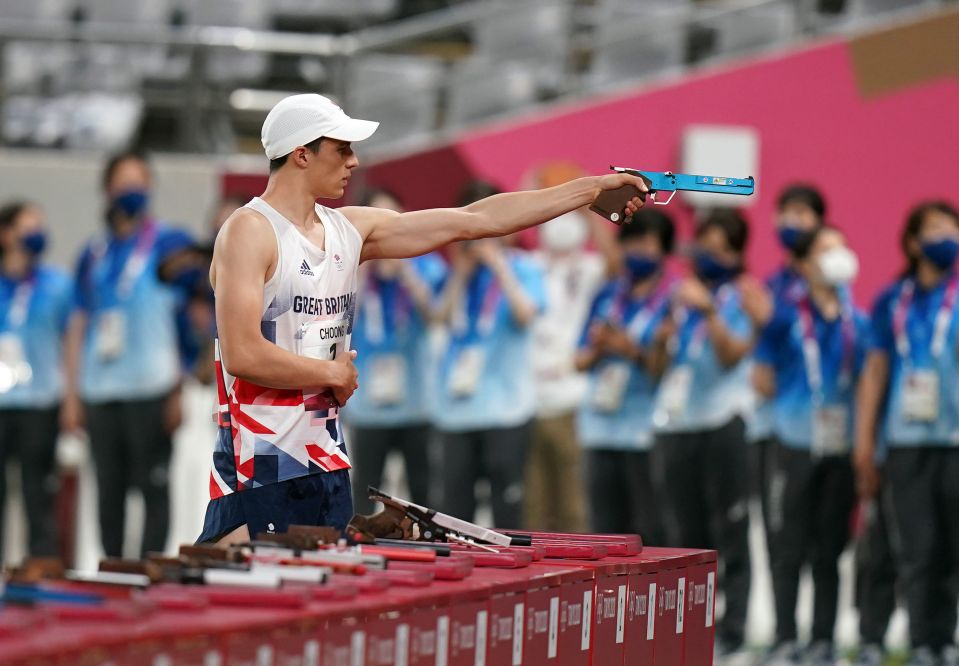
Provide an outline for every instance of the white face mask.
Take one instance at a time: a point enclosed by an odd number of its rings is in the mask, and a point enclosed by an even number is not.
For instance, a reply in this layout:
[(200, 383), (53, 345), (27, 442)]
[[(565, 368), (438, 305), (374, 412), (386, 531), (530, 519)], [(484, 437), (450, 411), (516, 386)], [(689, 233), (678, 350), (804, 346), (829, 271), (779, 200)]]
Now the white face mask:
[(582, 215), (576, 212), (569, 212), (543, 224), (539, 228), (539, 239), (546, 249), (555, 252), (566, 252), (581, 248), (585, 243), (588, 235), (587, 222)]
[(849, 248), (840, 246), (828, 250), (820, 255), (817, 260), (818, 267), (824, 281), (831, 286), (838, 287), (847, 285), (853, 281), (858, 274), (859, 264), (857, 257)]

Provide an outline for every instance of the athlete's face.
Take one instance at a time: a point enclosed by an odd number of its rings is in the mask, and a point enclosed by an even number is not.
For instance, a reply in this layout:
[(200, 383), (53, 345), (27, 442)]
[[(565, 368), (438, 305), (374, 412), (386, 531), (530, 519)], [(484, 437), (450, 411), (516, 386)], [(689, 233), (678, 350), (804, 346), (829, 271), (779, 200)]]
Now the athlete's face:
[(349, 142), (325, 138), (320, 144), (318, 152), (308, 158), (307, 175), (312, 188), (319, 198), (337, 199), (343, 196), (347, 184), (352, 174), (352, 170), (358, 166), (359, 162)]

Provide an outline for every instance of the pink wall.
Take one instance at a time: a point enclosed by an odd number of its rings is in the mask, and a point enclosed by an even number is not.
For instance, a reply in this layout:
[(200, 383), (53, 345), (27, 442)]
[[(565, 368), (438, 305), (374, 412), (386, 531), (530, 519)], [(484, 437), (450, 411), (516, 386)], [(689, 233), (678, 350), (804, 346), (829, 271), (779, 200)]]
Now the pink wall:
[[(597, 174), (613, 163), (659, 170), (678, 169), (681, 134), (687, 124), (749, 125), (760, 133), (761, 149), (757, 191), (746, 210), (754, 228), (749, 261), (753, 272), (765, 276), (781, 258), (771, 225), (777, 191), (790, 180), (807, 179), (819, 184), (828, 198), (831, 221), (846, 231), (864, 264), (856, 296), (865, 305), (901, 265), (896, 237), (907, 210), (920, 199), (940, 196), (959, 204), (959, 79), (945, 78), (865, 100), (858, 90), (846, 43), (830, 43), (796, 53), (706, 73), (675, 83), (590, 103), (556, 113), (465, 135), (451, 147), (471, 172), (507, 188), (517, 187), (528, 169), (553, 160), (570, 160)], [(423, 180), (430, 181), (429, 165), (437, 163), (435, 150), (428, 161), (413, 156), (370, 169), (371, 182), (389, 182), (403, 193), (402, 184), (417, 180), (415, 205), (428, 205), (423, 196)], [(449, 204), (448, 179), (439, 178), (429, 184), (441, 204)], [(688, 232), (690, 213), (674, 202), (670, 207)]]

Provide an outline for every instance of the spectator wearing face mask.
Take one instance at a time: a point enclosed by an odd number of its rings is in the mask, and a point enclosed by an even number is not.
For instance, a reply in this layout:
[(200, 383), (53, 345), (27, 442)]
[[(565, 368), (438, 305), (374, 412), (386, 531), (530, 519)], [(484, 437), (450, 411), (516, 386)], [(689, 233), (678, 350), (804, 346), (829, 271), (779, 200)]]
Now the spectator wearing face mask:
[(670, 218), (659, 210), (643, 209), (635, 214), (631, 223), (620, 227), (621, 265), (617, 275), (604, 286), (592, 303), (576, 359), (577, 366), (588, 373), (588, 389), (582, 400), (578, 415), (578, 434), (587, 452), (586, 465), (591, 513), (591, 529), (598, 532), (638, 532), (645, 543), (655, 545), (665, 543), (658, 501), (653, 486), (649, 459), (653, 441), (652, 419), (657, 380), (650, 351), (655, 345), (654, 339), (663, 317), (667, 315), (671, 284), (663, 265), (673, 246), (675, 228)]
[[(446, 263), (437, 252), (411, 259), (379, 259), (366, 262), (360, 269), (357, 317), (353, 330), (352, 344), (357, 353), (355, 364), (363, 381), (343, 410), (344, 419), (353, 429), (350, 451), (353, 467), (351, 473), (355, 512), (363, 514), (372, 514), (374, 506), (369, 497), (368, 486), (382, 487), (386, 458), (391, 451), (402, 454), (411, 501), (421, 505), (430, 505), (429, 443), (431, 436), (427, 385), (432, 364), (428, 326), (432, 318), (436, 299), (446, 277)], [(404, 212), (399, 199), (385, 189), (368, 192), (360, 205)]]
[[(836, 228), (819, 225), (793, 246), (794, 266), (805, 287), (801, 296), (780, 302), (757, 347), (753, 379), (757, 392), (769, 401), (773, 416), (774, 447), (770, 453), (770, 473), (767, 498), (773, 557), (771, 562), (776, 611), (776, 644), (767, 663), (771, 666), (788, 666), (802, 663), (811, 666), (831, 666), (835, 661), (833, 643), (839, 589), (838, 560), (848, 541), (850, 517), (855, 497), (851, 458), (855, 390), (867, 348), (869, 326), (866, 316), (853, 305), (848, 288), (858, 269), (858, 260)], [(810, 644), (802, 649), (797, 643), (796, 610), (800, 574), (807, 563), (811, 569), (814, 586), (813, 620)]]
[(748, 360), (754, 345), (754, 327), (743, 306), (744, 294), (756, 292), (756, 286), (742, 272), (749, 227), (736, 211), (721, 210), (710, 213), (696, 228), (692, 259), (693, 275), (682, 281), (673, 292), (670, 316), (666, 317), (657, 336), (659, 360), (664, 370), (656, 398), (653, 421), (656, 432), (653, 460), (654, 475), (662, 504), (668, 542), (673, 546), (717, 549), (723, 562), (721, 587), (725, 593), (725, 613), (717, 624), (716, 647), (720, 659), (744, 650), (744, 634), (750, 584), (750, 562), (748, 538), (748, 500), (749, 476), (744, 417), (752, 411), (753, 399)]
[[(804, 295), (807, 286), (798, 265), (797, 250), (824, 223), (826, 203), (820, 191), (813, 184), (793, 183), (785, 187), (778, 196), (775, 226), (779, 242), (785, 253), (783, 264), (765, 280), (765, 294), (754, 294), (744, 299), (743, 306), (758, 333), (769, 323), (775, 308), (783, 308), (795, 303)], [(752, 456), (754, 491), (760, 501), (766, 535), (766, 542), (770, 560), (774, 557), (774, 545), (768, 537), (770, 530), (766, 500), (768, 485), (768, 452), (776, 446), (773, 430), (773, 408), (761, 395), (757, 395), (757, 405), (747, 424), (747, 437), (753, 445), (751, 452)]]
[[(57, 414), (63, 394), (62, 359), (62, 342), (72, 303), (71, 281), (65, 273), (43, 263), (41, 259), (47, 240), (42, 211), (35, 204), (15, 201), (0, 208), (0, 498), (6, 498), (6, 461), (16, 459), (20, 462), (21, 483), (27, 517), (29, 554), (33, 556), (55, 556), (58, 548), (53, 506), (58, 487), (55, 452), (58, 430)], [(0, 536), (3, 531), (0, 510)]]
[[(484, 479), (489, 481), (494, 524), (503, 528), (521, 525), (524, 489), (524, 472), (536, 407), (535, 378), (531, 360), (532, 330), (536, 317), (545, 307), (545, 292), (541, 270), (525, 253), (506, 248), (499, 238), (464, 242), (451, 247), (451, 270), (439, 304), (438, 319), (448, 325), (448, 339), (440, 352), (432, 401), (432, 419), (439, 433), (442, 463), (434, 475), (441, 487), (443, 512), (472, 521), (476, 507), (476, 483)], [(495, 192), (488, 187), (473, 185), (462, 195), (461, 206)]]
[[(571, 532), (580, 532), (586, 529), (586, 496), (583, 485), (581, 444), (576, 431), (576, 412), (586, 394), (586, 377), (576, 367), (577, 345), (592, 302), (616, 259), (610, 256), (608, 228), (601, 219), (579, 209), (539, 226), (539, 248), (532, 256), (542, 269), (546, 293), (546, 308), (536, 320), (533, 330), (532, 359), (536, 381), (537, 410), (531, 447), (526, 467), (525, 522), (529, 529)], [(541, 170), (539, 186), (548, 187), (560, 184), (580, 175), (574, 165), (558, 164)], [(602, 251), (589, 250), (586, 245), (591, 238)]]
[(183, 235), (158, 222), (150, 212), (151, 171), (144, 155), (131, 151), (110, 158), (104, 170), (103, 186), (106, 202), (105, 231), (87, 244), (77, 264), (75, 292), (76, 311), (71, 319), (67, 349), (66, 396), (63, 417), (65, 430), (77, 430), (85, 420), (96, 469), (101, 537), (105, 554), (114, 557), (122, 555), (127, 490), (133, 488), (142, 494), (145, 506), (144, 530), (139, 552), (164, 550), (169, 522), (168, 470), (173, 434), (182, 419), (179, 391), (182, 365), (177, 338), (178, 289), (161, 281), (158, 268), (171, 252), (189, 243)]
[[(908, 216), (900, 242), (908, 264), (903, 276), (882, 292), (873, 309), (871, 345), (858, 392), (855, 463), (859, 495), (868, 501), (882, 491), (899, 577), (908, 610), (912, 654), (908, 663), (919, 666), (959, 662), (959, 653), (954, 643), (957, 601), (954, 582), (959, 573), (959, 357), (959, 281), (955, 267), (959, 246), (959, 214), (951, 204), (939, 201), (920, 204)], [(876, 445), (881, 439), (885, 449), (881, 488)]]

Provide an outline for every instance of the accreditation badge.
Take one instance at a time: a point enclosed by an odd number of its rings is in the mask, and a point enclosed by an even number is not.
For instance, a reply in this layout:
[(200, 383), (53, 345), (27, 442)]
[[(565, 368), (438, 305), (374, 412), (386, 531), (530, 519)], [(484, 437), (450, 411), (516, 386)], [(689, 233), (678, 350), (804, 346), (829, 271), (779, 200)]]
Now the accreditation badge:
[(822, 455), (844, 455), (849, 453), (851, 446), (849, 434), (849, 411), (846, 405), (818, 406), (813, 413), (813, 452)]
[(0, 334), (0, 393), (4, 393), (12, 389), (19, 384), (28, 384), (32, 377), (32, 372), (25, 353), (20, 337), (13, 334)]
[(407, 367), (406, 359), (401, 354), (385, 354), (376, 356), (372, 359), (368, 384), (370, 397), (373, 403), (380, 406), (391, 406), (401, 403), (406, 389)]
[(97, 357), (104, 362), (109, 362), (115, 360), (123, 355), (126, 349), (127, 329), (127, 320), (126, 313), (116, 307), (102, 312), (96, 321), (95, 336), (95, 349)]
[(623, 405), (630, 374), (630, 368), (628, 362), (613, 362), (604, 366), (598, 374), (593, 390), (592, 399), (593, 406), (598, 412), (607, 413), (614, 413), (619, 411)]
[(665, 425), (681, 417), (685, 412), (690, 398), (693, 376), (692, 368), (687, 365), (681, 365), (671, 369), (663, 379), (660, 390), (655, 419), (658, 425)]
[(479, 345), (470, 345), (460, 350), (453, 362), (449, 376), (447, 388), (453, 397), (461, 399), (470, 397), (476, 392), (485, 363), (485, 352)]
[(907, 421), (928, 423), (935, 422), (939, 415), (939, 376), (935, 370), (914, 370), (908, 373), (903, 384), (902, 397), (902, 404), (903, 416)]

